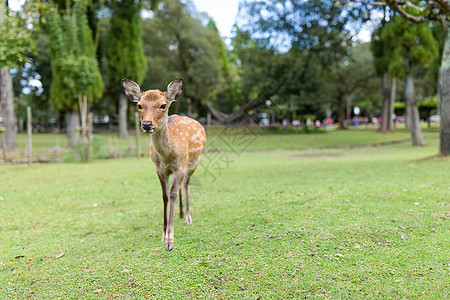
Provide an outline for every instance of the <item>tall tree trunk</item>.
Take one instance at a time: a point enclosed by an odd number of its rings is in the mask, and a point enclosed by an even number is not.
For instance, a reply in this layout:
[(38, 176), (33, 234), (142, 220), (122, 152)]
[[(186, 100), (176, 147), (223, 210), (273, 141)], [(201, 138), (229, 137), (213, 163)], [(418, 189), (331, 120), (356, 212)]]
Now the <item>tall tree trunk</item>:
[(73, 110), (73, 111), (66, 113), (66, 129), (68, 140), (68, 146), (71, 147), (75, 146), (78, 143), (79, 139), (79, 131), (76, 129), (80, 126), (79, 113), (77, 110)]
[(411, 108), (408, 102), (406, 100), (405, 105), (405, 128), (409, 129), (410, 127), (410, 120), (411, 112)]
[(388, 124), (389, 98), (389, 94), (390, 86), (389, 77), (386, 71), (383, 75), (382, 80), (382, 102), (381, 121), (380, 126), (378, 131), (384, 133), (386, 133), (388, 129)]
[(412, 72), (410, 71), (407, 76), (405, 90), (405, 97), (407, 104), (407, 109), (409, 109), (409, 117), (410, 121), (409, 122), (412, 141), (412, 146), (424, 146), (426, 142), (424, 142), (420, 125), (420, 120), (419, 113), (416, 100), (415, 98), (413, 80)]
[(5, 133), (5, 141), (7, 149), (14, 149), (16, 146), (16, 125), (14, 112), (13, 91), (12, 78), (8, 67), (2, 67), (0, 70), (0, 95), (2, 114), (3, 124), (6, 129)]
[(348, 127), (351, 123), (351, 99), (350, 94), (348, 97), (347, 95), (346, 102), (346, 119), (347, 125)]
[(128, 136), (127, 125), (127, 120), (128, 102), (127, 98), (124, 93), (120, 93), (119, 100), (119, 127), (118, 136), (121, 137), (126, 137)]
[[(450, 155), (450, 29), (447, 25), (447, 31), (442, 58), (441, 66), (440, 71), (440, 155), (445, 156)], [(447, 20), (447, 24), (448, 26), (450, 22)]]
[(83, 143), (87, 144), (87, 97), (88, 96), (79, 94), (78, 98), (79, 102), (79, 107), (81, 122), (81, 130)]
[(345, 122), (345, 112), (344, 99), (341, 95), (341, 97), (338, 97), (337, 101), (338, 111), (338, 117), (339, 129), (346, 129)]
[(388, 109), (388, 117), (387, 130), (389, 131), (393, 131), (395, 130), (395, 126), (394, 121), (392, 117), (394, 114), (395, 110), (395, 106), (396, 86), (396, 79), (395, 77), (391, 79), (390, 90), (390, 95)]

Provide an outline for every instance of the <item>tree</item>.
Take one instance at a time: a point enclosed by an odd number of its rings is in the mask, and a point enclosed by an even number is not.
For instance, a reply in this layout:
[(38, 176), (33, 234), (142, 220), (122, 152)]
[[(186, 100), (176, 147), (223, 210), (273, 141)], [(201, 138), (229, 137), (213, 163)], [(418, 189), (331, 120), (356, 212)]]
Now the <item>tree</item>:
[(426, 66), (434, 60), (438, 53), (438, 44), (433, 36), (430, 28), (425, 24), (420, 24), (412, 25), (402, 18), (395, 18), (383, 28), (382, 37), (390, 46), (387, 52), (389, 73), (399, 78), (406, 78), (405, 97), (408, 117), (413, 146), (425, 146), (420, 125), (420, 118), (415, 95), (412, 68), (416, 65), (421, 65)]
[(354, 47), (351, 49), (352, 53), (348, 59), (339, 64), (334, 65), (328, 72), (324, 74), (322, 86), (328, 86), (329, 91), (329, 95), (335, 99), (337, 105), (339, 129), (340, 127), (342, 129), (346, 127), (345, 122), (346, 117), (345, 108), (346, 102), (349, 110), (351, 108), (350, 99), (354, 96), (357, 91), (368, 87), (371, 79), (375, 77), (375, 71), (373, 67), (372, 56), (368, 49), (370, 44), (363, 44)]
[(120, 82), (122, 78), (128, 78), (138, 83), (142, 83), (147, 69), (146, 59), (144, 53), (142, 36), (140, 24), (140, 5), (133, 0), (120, 0), (114, 2), (115, 6), (112, 6), (112, 15), (106, 43), (107, 69), (107, 73), (108, 89), (119, 97), (119, 129), (118, 134), (120, 138), (128, 135), (127, 127), (128, 121), (128, 100), (122, 91)]
[[(81, 125), (83, 140), (86, 143), (87, 135), (87, 123), (88, 101), (91, 102), (98, 98), (102, 95), (104, 87), (100, 72), (98, 63), (95, 56), (96, 52), (95, 46), (88, 23), (86, 13), (87, 9), (85, 0), (77, 0), (74, 4), (73, 8), (66, 8), (61, 16), (54, 5), (48, 4), (45, 15), (50, 35), (50, 48), (53, 82), (52, 80), (50, 91), (50, 99), (53, 105), (59, 109), (64, 110), (75, 111), (78, 103), (81, 120)], [(71, 144), (74, 140), (69, 139), (69, 143)], [(68, 131), (69, 138), (73, 137)]]
[[(445, 39), (441, 65), (439, 87), (440, 85), (440, 112), (441, 116), (440, 131), (440, 155), (445, 156), (450, 155), (450, 3), (446, 0), (433, 0), (418, 2), (414, 2), (407, 0), (367, 0), (362, 1), (351, 1), (354, 2), (364, 2), (375, 6), (380, 5), (388, 6), (401, 15), (405, 19), (413, 23), (425, 23), (429, 21), (435, 21), (439, 22), (444, 30), (446, 35)], [(350, 1), (342, 1), (345, 2), (352, 2)]]
[(215, 100), (222, 89), (226, 65), (223, 59), (223, 45), (214, 23), (207, 15), (199, 14), (189, 0), (184, 4), (177, 0), (170, 0), (162, 3), (154, 11), (154, 17), (143, 21), (143, 26), (145, 46), (145, 54), (147, 58), (149, 67), (152, 71), (147, 74), (143, 86), (149, 86), (164, 89), (167, 82), (176, 77), (183, 77), (185, 81), (184, 97), (187, 101), (180, 101), (173, 105), (175, 112), (179, 111), (181, 107), (187, 105), (187, 113), (192, 115), (194, 107), (198, 115), (202, 113), (207, 102)]
[[(277, 105), (284, 105), (305, 115), (312, 110), (316, 110), (321, 101), (328, 101), (318, 93), (314, 93), (319, 89), (318, 79), (347, 58), (352, 44), (352, 38), (346, 24), (352, 21), (359, 12), (351, 11), (345, 12), (345, 17), (342, 9), (331, 2), (319, 0), (307, 1), (293, 1), (272, 0), (268, 1), (250, 1), (242, 3), (240, 7), (240, 14), (245, 16), (236, 36), (237, 45), (244, 47), (238, 48), (240, 65), (248, 71), (242, 77), (245, 81), (249, 74), (254, 84), (250, 89), (242, 88), (242, 92), (258, 90), (250, 108), (262, 103), (265, 97), (277, 98), (282, 102)], [(246, 62), (249, 67), (244, 66), (245, 56), (249, 57)], [(271, 59), (264, 59), (265, 54)], [(249, 106), (246, 102), (245, 109)], [(259, 60), (259, 63), (251, 63)]]
[(23, 65), (26, 61), (26, 54), (35, 51), (36, 43), (31, 37), (32, 31), (27, 26), (33, 26), (29, 20), (33, 20), (32, 15), (33, 8), (34, 3), (28, 3), (21, 14), (10, 12), (8, 8), (7, 3), (1, 2), (0, 7), (0, 97), (2, 116), (2, 121), (6, 127), (5, 138), (7, 148), (11, 149), (15, 148), (16, 142), (15, 130), (16, 126), (13, 99), (14, 99), (12, 78), (9, 69), (13, 67), (17, 67)]
[[(394, 110), (396, 91), (396, 77), (390, 77), (388, 71), (389, 64), (387, 52), (389, 52), (390, 45), (381, 37), (382, 32), (387, 22), (384, 18), (380, 26), (372, 33), (371, 46), (371, 51), (374, 57), (374, 66), (377, 73), (381, 78), (382, 101), (381, 120), (379, 132), (385, 133), (394, 130), (394, 125), (392, 117)], [(390, 18), (394, 17), (391, 13)]]
[(318, 98), (316, 92), (320, 83), (322, 70), (320, 57), (315, 53), (293, 47), (284, 54), (271, 47), (267, 47), (265, 41), (255, 38), (249, 33), (236, 28), (236, 34), (232, 41), (233, 51), (237, 57), (240, 73), (241, 106), (225, 119), (228, 123), (235, 118), (239, 119), (248, 118), (244, 115), (262, 105), (264, 106), (259, 110), (265, 111), (264, 101), (268, 99), (277, 105), (267, 108), (272, 111), (276, 108), (278, 116), (291, 120), (309, 114), (316, 114), (320, 109), (322, 98)]

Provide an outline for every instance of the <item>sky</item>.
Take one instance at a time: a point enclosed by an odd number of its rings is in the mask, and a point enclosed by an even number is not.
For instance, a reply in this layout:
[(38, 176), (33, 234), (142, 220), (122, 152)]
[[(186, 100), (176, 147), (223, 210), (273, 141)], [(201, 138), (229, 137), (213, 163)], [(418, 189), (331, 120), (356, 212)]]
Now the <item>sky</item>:
[(214, 20), (221, 36), (227, 38), (231, 37), (231, 31), (236, 19), (237, 14), (240, 0), (192, 0), (195, 4), (198, 11), (208, 13)]

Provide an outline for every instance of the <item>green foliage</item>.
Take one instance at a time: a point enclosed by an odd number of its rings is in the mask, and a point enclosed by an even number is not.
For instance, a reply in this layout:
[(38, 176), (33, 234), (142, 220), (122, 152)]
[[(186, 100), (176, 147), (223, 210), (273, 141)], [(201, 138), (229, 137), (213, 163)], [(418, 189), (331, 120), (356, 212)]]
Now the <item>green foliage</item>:
[(398, 101), (394, 103), (394, 108), (397, 112), (397, 110), (400, 111), (404, 111), (406, 107), (406, 106), (405, 102), (398, 102)]
[[(352, 100), (352, 105), (359, 105), (363, 112), (368, 113), (373, 112), (375, 107), (378, 103), (378, 98), (377, 91), (378, 83), (374, 66), (374, 59), (370, 50), (369, 51), (370, 43), (356, 45), (348, 50), (350, 54), (348, 58), (338, 64), (331, 65), (327, 71), (323, 73), (321, 80), (321, 87), (317, 92), (317, 96), (322, 102), (329, 101), (335, 104), (341, 123), (345, 117), (344, 107), (348, 97)], [(339, 116), (339, 110), (341, 113)]]
[(384, 54), (388, 57), (389, 71), (390, 75), (399, 78), (404, 78), (414, 65), (428, 66), (438, 55), (439, 46), (433, 35), (429, 25), (424, 23), (418, 24), (411, 24), (402, 18), (398, 17), (386, 24), (382, 31), (381, 36), (385, 43), (389, 45)]
[(16, 13), (10, 12), (3, 1), (0, 4), (0, 68), (5, 66), (11, 68), (24, 65), (26, 61), (27, 55), (34, 53), (36, 48), (36, 41), (32, 38), (33, 30), (36, 31), (37, 28), (33, 21), (33, 10), (38, 7), (32, 2), (28, 3), (20, 13)]
[(265, 46), (260, 40), (253, 38), (251, 34), (236, 28), (236, 33), (232, 41), (234, 58), (239, 68), (239, 96), (236, 104), (241, 104), (256, 98), (261, 92), (272, 99), (280, 110), (277, 117), (281, 117), (280, 112), (286, 117), (290, 117), (293, 112), (300, 112), (306, 110), (309, 112), (315, 113), (319, 103), (316, 97), (310, 96), (319, 88), (321, 71), (320, 58), (311, 52), (300, 50), (293, 48), (289, 51), (285, 53), (281, 53)]
[(383, 31), (383, 28), (385, 25), (384, 21), (380, 27), (376, 28), (372, 33), (371, 37), (370, 48), (374, 58), (373, 62), (376, 72), (380, 76), (388, 70), (389, 60), (388, 62), (388, 57), (386, 54), (389, 44), (383, 39), (381, 35)]
[(107, 36), (106, 47), (107, 69), (108, 86), (115, 91), (121, 91), (122, 88), (120, 83), (122, 78), (128, 78), (142, 84), (147, 68), (146, 58), (144, 54), (143, 46), (142, 33), (140, 25), (140, 9), (137, 3), (133, 0), (124, 0), (116, 2), (112, 9), (112, 16), (110, 22), (110, 27)]
[(95, 49), (90, 29), (87, 21), (86, 10), (86, 4), (83, 0), (75, 1), (73, 9), (66, 9), (61, 16), (54, 5), (48, 4), (46, 10), (45, 16), (47, 23), (47, 27), (50, 34), (50, 49), (53, 78), (50, 94), (50, 99), (53, 105), (59, 109), (64, 110), (72, 110), (76, 108), (78, 103), (76, 98), (80, 95), (87, 95), (90, 102), (102, 96), (104, 87), (97, 60), (95, 56)]
[[(168, 82), (179, 76), (184, 78), (185, 84), (184, 97), (192, 100), (199, 110), (205, 101), (214, 100), (222, 89), (225, 73), (230, 71), (224, 52), (224, 46), (213, 23), (208, 19), (209, 24), (203, 25), (200, 19), (195, 18), (196, 11), (190, 11), (189, 7), (177, 0), (170, 0), (159, 6), (154, 12), (154, 17), (143, 21), (145, 52), (150, 70), (145, 79), (143, 86), (165, 90)], [(174, 106), (185, 105), (185, 101), (178, 101)]]
[(243, 92), (249, 90), (256, 94), (262, 92), (272, 97), (283, 111), (283, 115), (290, 117), (310, 113), (325, 117), (324, 104), (336, 101), (355, 92), (359, 88), (367, 88), (369, 79), (374, 75), (370, 56), (362, 58), (355, 58), (352, 38), (347, 25), (360, 17), (361, 22), (365, 20), (365, 11), (360, 7), (349, 10), (330, 1), (291, 1), (287, 2), (272, 0), (270, 1), (247, 1), (241, 5), (240, 15), (244, 19), (233, 41), (233, 49), (238, 55), (243, 70), (242, 78)]
[(436, 97), (431, 97), (419, 102), (418, 103), (419, 110), (420, 109), (428, 109), (426, 110), (437, 109), (438, 107), (438, 98)]
[(342, 18), (343, 8), (339, 6), (335, 6), (333, 2), (321, 0), (303, 1), (299, 0), (286, 2), (277, 0), (271, 0), (267, 1), (246, 1), (241, 6), (240, 13), (246, 22), (244, 24), (241, 29), (252, 34), (257, 34), (258, 41), (265, 46), (275, 47), (278, 50), (295, 48), (301, 50), (310, 50), (315, 52), (318, 57), (320, 57), (323, 63), (337, 61), (342, 57), (346, 56), (347, 48), (351, 43), (351, 37), (345, 24), (352, 20), (357, 9), (346, 12), (346, 18)]

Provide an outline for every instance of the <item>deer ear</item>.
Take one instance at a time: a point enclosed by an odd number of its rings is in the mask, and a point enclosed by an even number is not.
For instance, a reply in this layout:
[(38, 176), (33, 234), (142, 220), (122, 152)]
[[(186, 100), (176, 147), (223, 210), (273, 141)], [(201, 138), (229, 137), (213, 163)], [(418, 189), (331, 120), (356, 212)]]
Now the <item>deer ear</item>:
[(130, 100), (133, 102), (138, 102), (140, 99), (143, 93), (138, 84), (133, 81), (129, 79), (124, 78), (123, 80), (122, 78), (122, 84), (124, 92), (129, 99)]
[(179, 99), (181, 97), (183, 90), (183, 86), (184, 82), (183, 78), (177, 78), (168, 84), (166, 93), (166, 97), (171, 101), (175, 101)]

